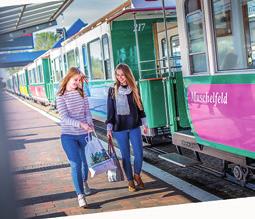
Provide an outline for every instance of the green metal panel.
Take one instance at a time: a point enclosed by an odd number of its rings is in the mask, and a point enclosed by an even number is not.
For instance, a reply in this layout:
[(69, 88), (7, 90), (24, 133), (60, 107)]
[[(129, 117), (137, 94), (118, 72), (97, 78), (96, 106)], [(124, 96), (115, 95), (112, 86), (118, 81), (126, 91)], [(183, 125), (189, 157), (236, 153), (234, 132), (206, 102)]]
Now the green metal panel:
[(51, 70), (50, 59), (48, 58), (44, 58), (42, 61), (43, 72), (44, 76), (44, 83), (49, 83), (50, 81)]
[[(125, 63), (129, 65), (133, 72), (137, 81), (139, 77), (138, 72), (138, 65), (137, 56), (135, 35), (134, 26), (134, 20), (128, 20), (126, 21), (114, 21), (112, 24), (111, 36), (113, 52), (114, 62), (115, 66), (120, 63)], [(138, 20), (137, 23), (140, 31), (138, 31), (138, 37), (140, 56), (140, 61), (155, 60), (155, 54), (153, 32), (152, 25), (155, 20)], [(155, 69), (155, 62), (151, 62), (149, 63), (145, 63), (141, 64), (141, 70)], [(155, 70), (151, 70), (142, 73), (142, 78), (150, 78), (155, 77)]]
[(28, 91), (29, 96), (31, 96), (29, 86), (29, 80), (28, 75), (28, 71), (29, 70), (25, 69), (25, 73), (26, 83), (27, 93)]
[(174, 89), (174, 83), (173, 78), (169, 78), (164, 82), (166, 83), (167, 97), (168, 112), (169, 116), (170, 128), (171, 133), (173, 133), (177, 131), (178, 129), (177, 121), (176, 119), (177, 115), (176, 108), (176, 103)]
[(175, 75), (175, 89), (174, 89), (176, 96), (176, 103), (177, 115), (179, 118), (178, 123), (179, 127), (184, 128), (190, 127), (190, 125), (187, 114), (185, 102), (184, 91), (184, 84), (182, 74), (182, 72), (176, 72)]
[(166, 126), (166, 113), (164, 101), (164, 93), (162, 79), (158, 78), (153, 78), (155, 79), (147, 79), (141, 80), (139, 81), (141, 97), (146, 115), (147, 115), (147, 119), (148, 127), (151, 128), (163, 127)]
[(53, 83), (51, 79), (52, 77), (52, 73), (51, 69), (50, 58), (46, 58), (42, 60), (43, 71), (44, 79), (45, 88), (47, 99), (50, 101), (48, 102), (53, 102), (55, 100), (54, 89)]

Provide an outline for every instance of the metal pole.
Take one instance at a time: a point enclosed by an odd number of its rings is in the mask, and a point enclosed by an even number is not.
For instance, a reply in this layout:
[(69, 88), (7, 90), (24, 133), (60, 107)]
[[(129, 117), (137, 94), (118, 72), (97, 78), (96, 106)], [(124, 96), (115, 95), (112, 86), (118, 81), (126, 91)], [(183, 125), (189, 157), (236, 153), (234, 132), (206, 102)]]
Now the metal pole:
[[(168, 35), (167, 31), (166, 16), (165, 8), (165, 4), (164, 0), (162, 0), (163, 17), (164, 22), (165, 34), (167, 50), (167, 60), (168, 64), (169, 74), (171, 74), (170, 60), (169, 49), (170, 51), (169, 44)], [(163, 87), (164, 99), (165, 106), (166, 122), (166, 127), (169, 127), (169, 122), (168, 105), (167, 93), (166, 86), (166, 78), (162, 78)]]
[(136, 47), (137, 54), (138, 68), (139, 79), (142, 79), (141, 70), (140, 55), (139, 46), (138, 35), (137, 31), (138, 29), (136, 17), (136, 13), (134, 13), (134, 29), (135, 33)]
[(169, 74), (171, 74), (170, 58), (170, 55), (169, 50), (170, 52), (169, 42), (167, 30), (166, 14), (165, 5), (165, 0), (160, 0), (162, 1), (163, 17), (164, 22), (165, 34), (166, 41), (167, 51), (167, 59)]

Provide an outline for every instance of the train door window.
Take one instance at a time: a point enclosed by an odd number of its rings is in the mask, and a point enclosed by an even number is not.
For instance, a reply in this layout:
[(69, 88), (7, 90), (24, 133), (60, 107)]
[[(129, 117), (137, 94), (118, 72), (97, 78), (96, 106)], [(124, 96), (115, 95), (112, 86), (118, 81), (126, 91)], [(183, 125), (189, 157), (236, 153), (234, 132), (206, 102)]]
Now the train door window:
[(199, 74), (208, 72), (207, 71), (207, 66), (206, 51), (204, 31), (204, 18), (202, 10), (201, 1), (202, 0), (187, 0), (185, 3), (185, 10), (187, 27), (188, 35), (189, 51), (190, 69), (192, 74), (196, 74), (199, 73)]
[(22, 78), (23, 75), (21, 73), (19, 76), (18, 74), (18, 79), (20, 83), (20, 86), (23, 86), (23, 76)]
[(32, 82), (32, 77), (31, 70), (28, 70), (29, 84), (33, 83)]
[(180, 49), (179, 36), (177, 35), (175, 35), (170, 38), (171, 50), (172, 59), (173, 61), (172, 66), (176, 67), (180, 67), (181, 65), (181, 60), (180, 55), (181, 57)]
[(61, 80), (63, 77), (63, 71), (62, 62), (62, 58), (60, 55), (58, 59), (59, 59), (59, 64), (60, 76)]
[(75, 63), (76, 65), (74, 66), (80, 68), (80, 63), (79, 50), (77, 46), (75, 49)]
[(23, 77), (23, 85), (26, 86), (26, 77), (24, 72)]
[(61, 71), (60, 66), (59, 57), (58, 57), (54, 59), (54, 65), (55, 73), (55, 77), (54, 78), (55, 82), (59, 82), (61, 79)]
[(92, 79), (105, 79), (103, 68), (103, 61), (102, 54), (101, 50), (100, 39), (96, 39), (88, 44), (89, 54), (90, 66)]
[(87, 53), (87, 49), (86, 45), (83, 45), (82, 48), (83, 62), (84, 66), (83, 69), (84, 67), (84, 72), (87, 77), (88, 77), (88, 68)]
[(32, 84), (32, 77), (31, 70), (28, 71), (29, 80), (29, 84)]
[(20, 83), (21, 86), (23, 86), (23, 76), (22, 78), (23, 75), (21, 73), (19, 76), (18, 74), (18, 79)]
[(37, 83), (36, 72), (35, 68), (33, 68), (32, 71), (33, 79), (33, 83)]
[(22, 85), (25, 86), (26, 85), (25, 78), (25, 74), (22, 74)]
[(22, 75), (23, 74), (19, 75), (20, 74), (17, 75), (19, 82), (20, 86), (24, 85), (23, 84), (23, 82), (22, 79), (23, 81)]
[(106, 79), (110, 79), (112, 78), (111, 69), (110, 55), (109, 46), (109, 39), (107, 34), (105, 34), (104, 36), (103, 34), (102, 41), (103, 55), (104, 63), (104, 67), (105, 71)]
[(72, 50), (68, 52), (67, 55), (67, 62), (68, 68), (72, 67), (76, 67), (75, 58), (75, 54), (74, 50)]
[(255, 68), (255, 0), (226, 0), (222, 1), (216, 0), (212, 0), (212, 7), (213, 11), (212, 13), (215, 32), (215, 43), (216, 49), (217, 67), (219, 71), (224, 71), (240, 69)]
[(44, 80), (43, 76), (42, 67), (41, 65), (38, 65), (37, 70), (38, 77), (38, 81), (39, 83), (43, 83)]
[(160, 63), (161, 69), (162, 69), (161, 72), (164, 73), (166, 72), (167, 62), (166, 63), (167, 59), (167, 49), (166, 40), (164, 37), (161, 41), (162, 57), (162, 59)]
[(54, 60), (55, 59), (51, 60), (52, 65), (51, 66), (52, 75), (51, 76), (51, 82), (55, 82), (55, 74), (56, 76), (55, 71), (55, 67)]

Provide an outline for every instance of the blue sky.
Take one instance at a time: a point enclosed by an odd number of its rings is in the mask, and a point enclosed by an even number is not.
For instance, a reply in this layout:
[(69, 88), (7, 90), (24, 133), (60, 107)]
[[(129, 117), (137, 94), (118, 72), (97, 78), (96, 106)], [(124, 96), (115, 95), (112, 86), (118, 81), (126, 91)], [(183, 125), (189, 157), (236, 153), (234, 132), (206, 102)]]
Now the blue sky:
[(64, 17), (61, 16), (57, 19), (58, 25), (62, 25), (66, 27), (70, 26), (73, 23), (79, 18), (83, 20), (86, 23), (91, 23), (104, 15), (120, 5), (121, 4), (125, 2), (127, 0), (74, 0), (68, 8), (64, 11), (63, 16)]

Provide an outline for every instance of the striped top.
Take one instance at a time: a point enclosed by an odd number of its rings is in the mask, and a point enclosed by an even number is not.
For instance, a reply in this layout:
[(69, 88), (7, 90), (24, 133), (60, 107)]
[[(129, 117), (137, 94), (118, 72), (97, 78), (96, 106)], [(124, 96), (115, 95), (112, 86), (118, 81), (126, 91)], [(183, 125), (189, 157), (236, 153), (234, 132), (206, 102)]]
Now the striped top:
[(83, 128), (80, 128), (80, 122), (87, 123), (93, 125), (92, 117), (89, 108), (88, 97), (87, 99), (86, 94), (83, 99), (77, 90), (74, 91), (67, 91), (61, 96), (57, 96), (57, 109), (60, 115), (61, 119), (61, 124), (62, 134), (79, 135), (81, 135), (87, 133)]

